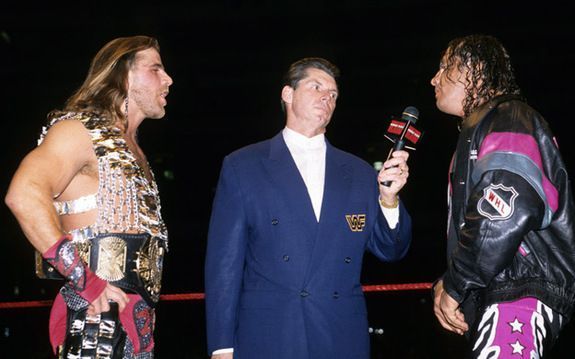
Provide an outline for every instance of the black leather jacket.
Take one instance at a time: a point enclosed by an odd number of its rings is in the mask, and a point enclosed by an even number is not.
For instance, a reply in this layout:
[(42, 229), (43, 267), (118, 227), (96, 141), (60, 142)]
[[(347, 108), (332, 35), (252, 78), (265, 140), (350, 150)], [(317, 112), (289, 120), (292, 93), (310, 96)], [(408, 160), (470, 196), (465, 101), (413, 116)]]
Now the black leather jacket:
[(467, 315), (465, 302), (473, 302), (472, 308), (529, 296), (538, 298), (554, 310), (570, 319), (575, 298), (575, 270), (574, 203), (567, 171), (552, 134), (542, 116), (516, 96), (500, 96), (485, 104), (464, 120), (459, 139), (450, 170), (448, 241), (448, 268), (443, 277), (443, 285), (448, 294), (460, 303)]

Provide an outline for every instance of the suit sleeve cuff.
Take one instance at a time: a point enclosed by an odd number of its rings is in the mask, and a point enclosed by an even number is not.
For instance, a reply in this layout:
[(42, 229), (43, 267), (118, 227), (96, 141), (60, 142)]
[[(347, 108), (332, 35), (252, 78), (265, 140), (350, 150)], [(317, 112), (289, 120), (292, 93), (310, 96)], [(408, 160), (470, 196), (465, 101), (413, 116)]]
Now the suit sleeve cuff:
[(387, 222), (390, 229), (395, 229), (399, 221), (399, 204), (397, 207), (391, 208), (385, 207), (380, 203), (380, 207), (383, 214)]
[(233, 348), (227, 348), (223, 349), (219, 349), (212, 352), (212, 355), (223, 354), (229, 353), (233, 353)]

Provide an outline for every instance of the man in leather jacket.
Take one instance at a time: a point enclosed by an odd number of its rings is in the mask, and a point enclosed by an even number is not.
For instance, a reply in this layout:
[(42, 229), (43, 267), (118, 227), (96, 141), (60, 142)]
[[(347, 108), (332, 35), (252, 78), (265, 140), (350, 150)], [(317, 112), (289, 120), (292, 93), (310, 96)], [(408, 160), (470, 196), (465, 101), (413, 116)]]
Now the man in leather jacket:
[(507, 51), (496, 38), (483, 35), (472, 35), (452, 40), (445, 51), (438, 71), (431, 81), (435, 89), (436, 103), (439, 110), (462, 118), (459, 140), (450, 166), (447, 269), (443, 276), (434, 285), (434, 313), (443, 327), (459, 334), (465, 334), (470, 341), (472, 358), (509, 358), (518, 354), (522, 357), (541, 358), (548, 352), (572, 314), (575, 297), (575, 273), (574, 206), (569, 177), (555, 139), (546, 121), (521, 98)]

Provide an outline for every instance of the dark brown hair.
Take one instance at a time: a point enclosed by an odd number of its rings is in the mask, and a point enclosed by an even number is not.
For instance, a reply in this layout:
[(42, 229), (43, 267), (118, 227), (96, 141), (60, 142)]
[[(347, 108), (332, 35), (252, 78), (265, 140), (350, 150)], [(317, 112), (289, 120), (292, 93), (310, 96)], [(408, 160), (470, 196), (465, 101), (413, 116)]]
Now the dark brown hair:
[(448, 75), (455, 65), (463, 73), (467, 70), (469, 74), (469, 82), (466, 88), (466, 97), (463, 104), (465, 118), (480, 105), (498, 95), (505, 94), (513, 94), (520, 95), (520, 89), (517, 85), (512, 65), (508, 53), (499, 40), (492, 36), (484, 35), (471, 35), (451, 40), (442, 57), (445, 71)]

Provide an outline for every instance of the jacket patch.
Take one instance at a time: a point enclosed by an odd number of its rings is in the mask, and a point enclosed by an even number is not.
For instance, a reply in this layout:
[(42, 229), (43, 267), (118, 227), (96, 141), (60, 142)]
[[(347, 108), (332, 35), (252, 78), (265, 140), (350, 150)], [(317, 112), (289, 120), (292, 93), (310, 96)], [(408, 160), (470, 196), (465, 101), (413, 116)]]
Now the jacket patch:
[(504, 220), (510, 218), (514, 211), (514, 202), (519, 193), (512, 187), (507, 187), (501, 184), (496, 185), (491, 184), (483, 190), (484, 194), (477, 204), (477, 209), (480, 214), (492, 220)]
[(349, 226), (351, 231), (356, 232), (360, 232), (364, 230), (366, 219), (366, 215), (364, 214), (352, 214), (350, 215), (345, 215), (346, 220)]

